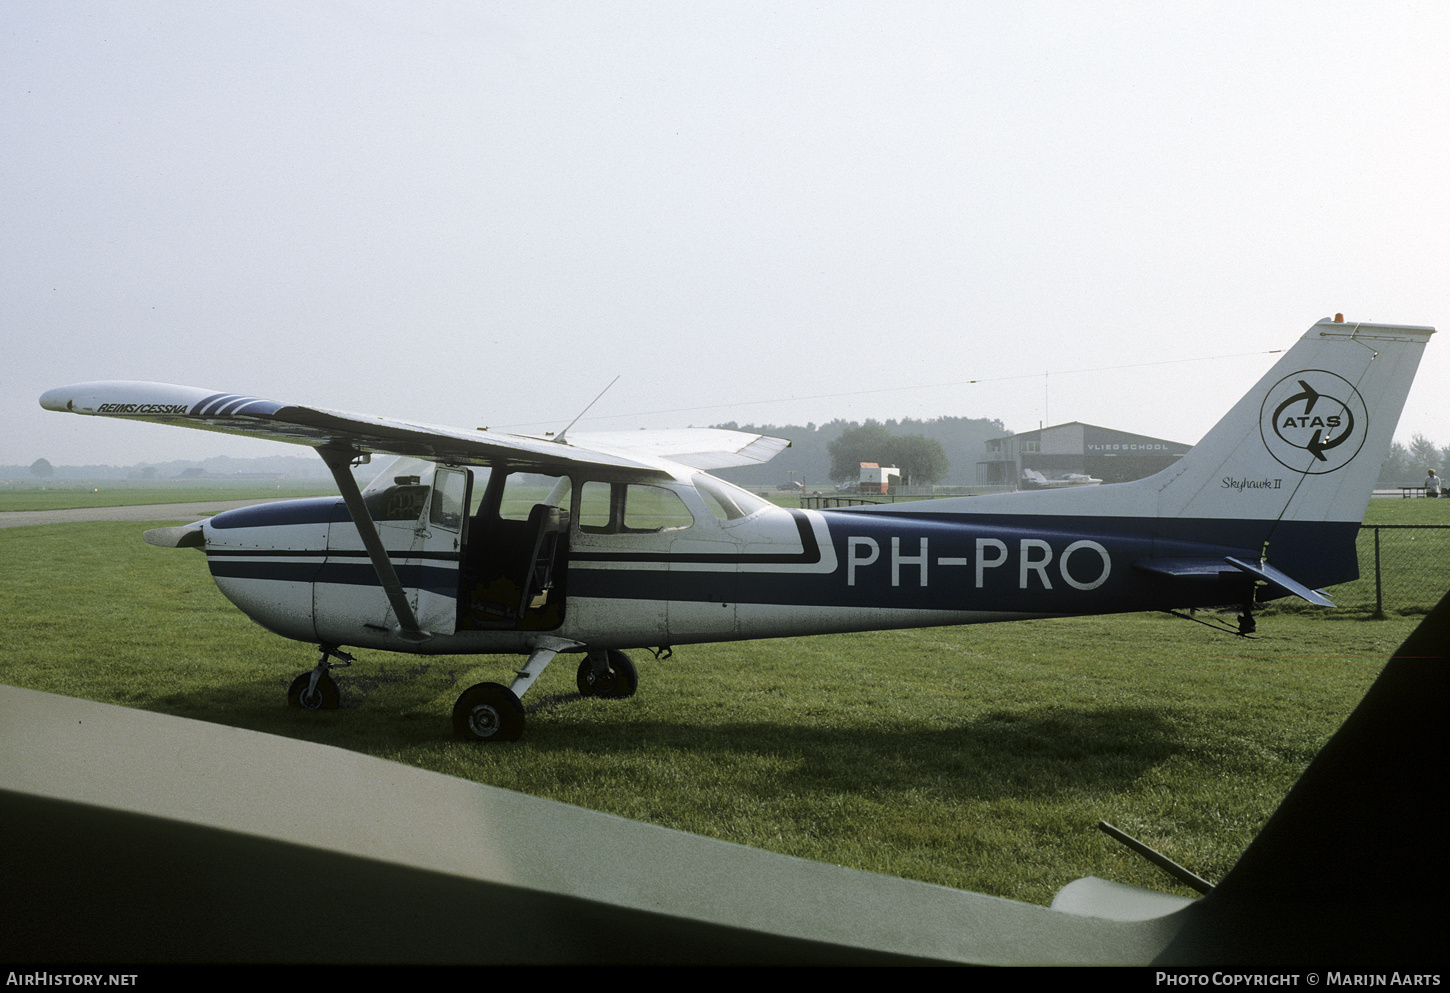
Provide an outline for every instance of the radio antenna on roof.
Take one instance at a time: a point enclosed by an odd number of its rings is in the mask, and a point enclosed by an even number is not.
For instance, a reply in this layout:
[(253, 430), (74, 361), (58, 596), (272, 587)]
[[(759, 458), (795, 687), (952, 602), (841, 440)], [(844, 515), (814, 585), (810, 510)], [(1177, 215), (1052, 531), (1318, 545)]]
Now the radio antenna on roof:
[(559, 443), (567, 444), (566, 437), (567, 433), (584, 415), (614, 384), (620, 378), (618, 374), (587, 406), (561, 431), (557, 434), (553, 440)]

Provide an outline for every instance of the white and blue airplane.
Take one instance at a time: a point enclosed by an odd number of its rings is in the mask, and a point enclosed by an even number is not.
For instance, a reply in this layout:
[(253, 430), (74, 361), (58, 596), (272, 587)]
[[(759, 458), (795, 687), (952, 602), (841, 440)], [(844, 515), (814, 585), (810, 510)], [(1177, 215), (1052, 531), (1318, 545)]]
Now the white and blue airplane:
[[(623, 650), (773, 637), (1225, 605), (1240, 607), (1240, 633), (1251, 632), (1257, 603), (1293, 594), (1321, 606), (1332, 602), (1318, 589), (1358, 578), (1355, 539), (1431, 328), (1324, 320), (1314, 325), (1183, 459), (1155, 475), (1132, 482), (820, 511), (782, 509), (705, 471), (766, 461), (789, 444), (781, 439), (714, 429), (567, 435), (546, 439), (437, 427), (152, 382), (91, 382), (49, 390), (39, 401), (46, 409), (179, 425), (313, 446), (327, 464), (342, 494), (235, 509), (189, 525), (147, 532), (153, 545), (200, 548), (221, 591), (253, 620), (281, 636), (320, 645), (321, 657), (291, 685), (289, 703), (314, 710), (336, 708), (339, 692), (328, 671), (354, 661), (343, 647), (430, 654), (524, 654), (528, 659), (508, 686), (483, 682), (464, 691), (452, 712), (455, 732), (473, 741), (514, 741), (524, 732), (522, 697), (557, 653), (582, 654), (576, 683), (582, 694), (618, 699), (636, 692), (637, 670)], [(400, 457), (361, 491), (349, 468), (377, 453)]]

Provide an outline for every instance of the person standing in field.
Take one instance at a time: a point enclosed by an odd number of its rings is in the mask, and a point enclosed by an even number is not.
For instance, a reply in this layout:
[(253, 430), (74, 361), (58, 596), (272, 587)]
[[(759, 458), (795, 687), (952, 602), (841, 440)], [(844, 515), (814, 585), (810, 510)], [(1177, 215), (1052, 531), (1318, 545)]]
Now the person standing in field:
[(1440, 496), (1441, 486), (1441, 482), (1434, 469), (1429, 469), (1427, 477), (1424, 484), (1425, 494), (1426, 498), (1436, 498)]

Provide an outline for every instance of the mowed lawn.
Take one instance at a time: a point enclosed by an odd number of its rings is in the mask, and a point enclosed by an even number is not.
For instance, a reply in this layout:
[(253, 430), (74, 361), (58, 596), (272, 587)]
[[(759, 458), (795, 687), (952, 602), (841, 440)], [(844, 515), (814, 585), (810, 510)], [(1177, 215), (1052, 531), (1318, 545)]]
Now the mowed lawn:
[(1088, 874), (1182, 893), (1165, 876), (1094, 829), (1105, 818), (1213, 881), (1227, 871), (1313, 755), (1356, 703), (1418, 617), (1365, 621), (1286, 612), (1262, 617), (1259, 640), (1242, 640), (1169, 615), (1145, 614), (679, 647), (666, 662), (639, 652), (640, 693), (627, 701), (582, 700), (574, 690), (576, 660), (562, 656), (529, 692), (526, 739), (513, 745), (472, 745), (451, 739), (448, 718), (456, 696), (473, 681), (507, 681), (518, 657), (426, 657), (361, 651), (358, 664), (337, 674), (344, 709), (326, 714), (287, 710), (283, 701), (288, 681), (314, 664), (315, 648), (271, 635), (245, 618), (218, 593), (198, 552), (146, 546), (136, 523), (85, 523), (0, 530), (0, 606), (8, 649), (0, 664), (0, 682), (327, 743), (489, 784), (794, 855), (1042, 904), (1070, 880)]

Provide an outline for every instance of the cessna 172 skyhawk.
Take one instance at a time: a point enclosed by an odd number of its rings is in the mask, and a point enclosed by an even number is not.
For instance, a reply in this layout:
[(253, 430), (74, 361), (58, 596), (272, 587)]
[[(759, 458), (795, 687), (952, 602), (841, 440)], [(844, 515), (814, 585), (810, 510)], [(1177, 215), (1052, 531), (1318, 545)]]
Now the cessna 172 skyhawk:
[[(44, 408), (201, 428), (314, 446), (330, 469), (343, 496), (286, 501), (229, 511), (190, 525), (147, 532), (152, 544), (200, 548), (221, 591), (255, 621), (279, 635), (320, 645), (321, 657), (290, 689), (289, 702), (312, 709), (336, 708), (339, 694), (328, 670), (353, 662), (342, 646), (431, 654), (528, 654), (510, 685), (480, 683), (461, 694), (452, 714), (455, 731), (473, 741), (514, 740), (524, 729), (523, 695), (557, 653), (583, 653), (576, 682), (582, 694), (626, 698), (637, 688), (636, 670), (622, 649), (797, 635), (1239, 604), (1242, 631), (1251, 630), (1255, 603), (1288, 595), (1329, 605), (1319, 588), (1358, 577), (1355, 536), (1432, 327), (1318, 322), (1203, 439), (1172, 467), (1134, 482), (820, 511), (782, 509), (702, 471), (769, 460), (787, 441), (714, 429), (535, 438), (427, 426), (165, 384), (100, 381), (46, 391)], [(363, 490), (349, 466), (376, 453), (401, 456)]]

